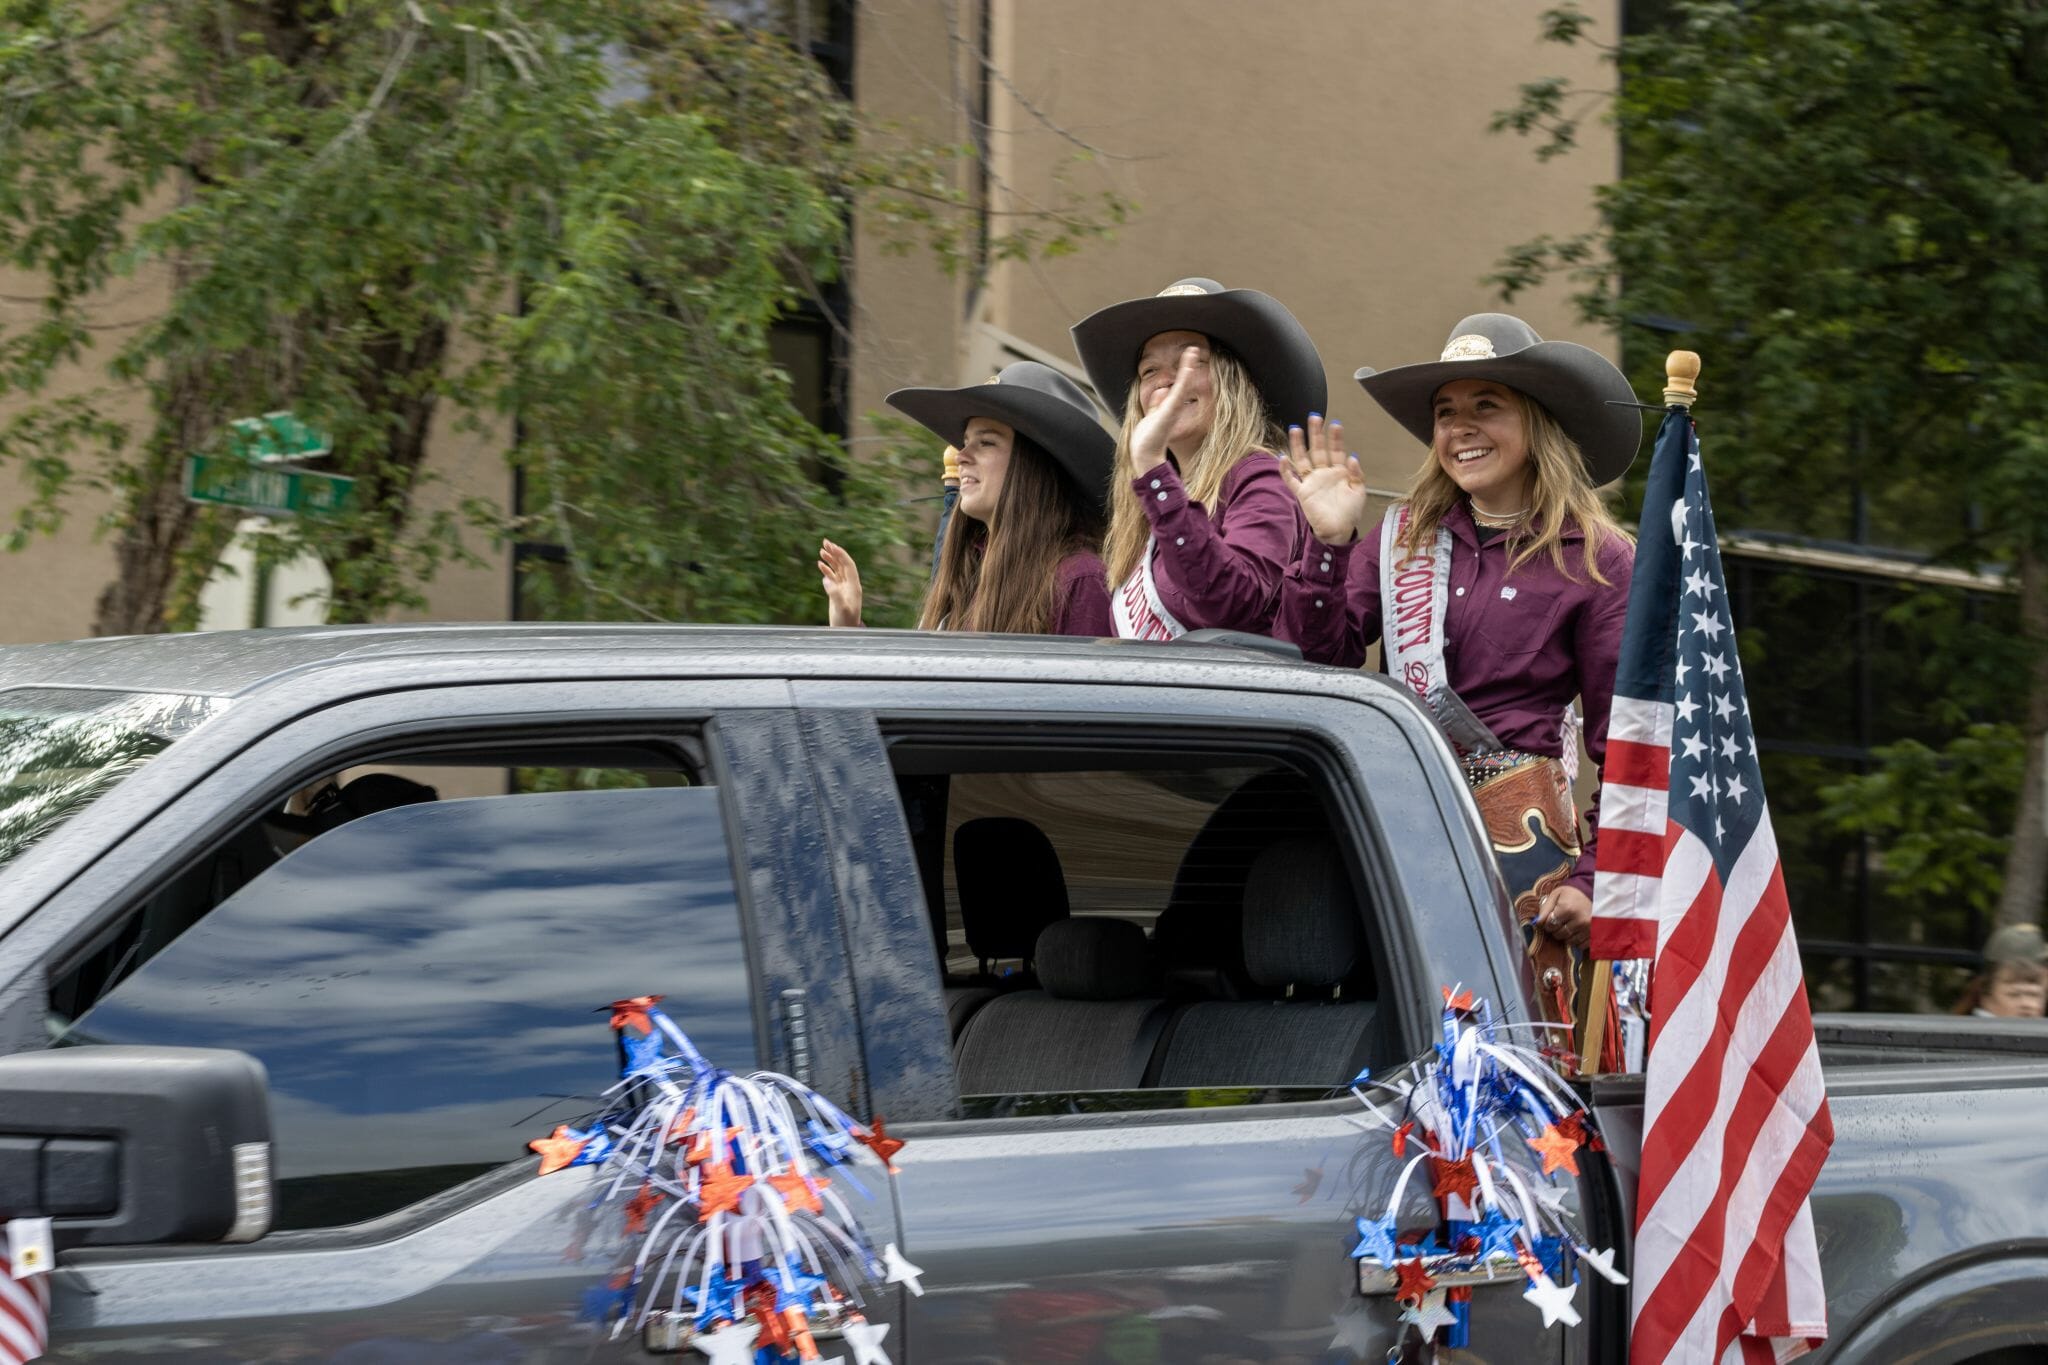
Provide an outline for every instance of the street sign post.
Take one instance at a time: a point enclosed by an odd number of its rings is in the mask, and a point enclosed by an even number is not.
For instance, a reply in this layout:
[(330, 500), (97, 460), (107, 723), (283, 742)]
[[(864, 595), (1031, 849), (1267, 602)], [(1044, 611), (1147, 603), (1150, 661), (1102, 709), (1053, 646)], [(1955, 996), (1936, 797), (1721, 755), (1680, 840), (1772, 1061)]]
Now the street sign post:
[(186, 458), (184, 474), (186, 495), (191, 501), (238, 508), (272, 515), (333, 514), (347, 510), (353, 498), (354, 478), (271, 467), (232, 456), (193, 455)]

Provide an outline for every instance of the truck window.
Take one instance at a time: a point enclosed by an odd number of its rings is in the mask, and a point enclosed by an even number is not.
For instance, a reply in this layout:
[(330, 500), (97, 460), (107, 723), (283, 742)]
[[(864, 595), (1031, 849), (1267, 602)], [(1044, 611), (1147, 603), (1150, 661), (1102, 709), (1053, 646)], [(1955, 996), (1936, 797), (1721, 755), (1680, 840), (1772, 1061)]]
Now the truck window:
[(969, 1116), (1297, 1099), (1324, 1093), (1394, 1056), (1378, 1014), (1379, 974), (1356, 849), (1345, 846), (1329, 816), (1323, 780), (1311, 765), (1282, 757), (1016, 750), (976, 755), (900, 743), (892, 751), (922, 868), (942, 868), (937, 896), (928, 895), (959, 1086)]
[(719, 792), (713, 787), (655, 786), (618, 772), (608, 781), (554, 767), (498, 796), (414, 800), (361, 814), (313, 835), (255, 875), (71, 1018), (55, 1018), (65, 1044), (149, 1043), (242, 1049), (262, 1060), (270, 1075), (280, 1230), (350, 1224), (391, 1212), (526, 1155), (529, 1138), (588, 1113), (617, 1074), (594, 1009), (618, 996), (665, 990), (676, 1019), (725, 1066), (751, 1067), (759, 1058), (755, 1004)]

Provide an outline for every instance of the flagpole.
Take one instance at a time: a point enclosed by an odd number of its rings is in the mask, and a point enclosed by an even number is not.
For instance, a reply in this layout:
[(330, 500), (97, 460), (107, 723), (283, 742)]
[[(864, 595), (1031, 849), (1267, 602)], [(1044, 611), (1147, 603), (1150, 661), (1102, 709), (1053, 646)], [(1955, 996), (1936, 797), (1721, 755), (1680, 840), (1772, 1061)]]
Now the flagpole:
[[(1581, 1050), (1580, 1075), (1591, 1077), (1604, 1073), (1603, 1056), (1608, 1018), (1612, 1005), (1613, 961), (1604, 959), (1592, 959), (1593, 976), (1586, 1013), (1585, 1033)], [(1667, 354), (1664, 400), (1667, 406), (1689, 410), (1697, 398), (1697, 380), (1703, 363), (1696, 352), (1677, 350)]]

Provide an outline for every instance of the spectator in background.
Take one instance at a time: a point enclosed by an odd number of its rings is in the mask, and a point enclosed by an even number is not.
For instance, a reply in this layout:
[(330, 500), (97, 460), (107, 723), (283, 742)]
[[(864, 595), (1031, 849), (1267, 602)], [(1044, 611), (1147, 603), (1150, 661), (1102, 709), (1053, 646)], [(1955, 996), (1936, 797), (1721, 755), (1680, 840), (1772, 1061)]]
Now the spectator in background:
[(2048, 946), (2038, 925), (2021, 924), (2002, 927), (1989, 938), (1983, 950), (1984, 967), (1967, 987), (1954, 1012), (1982, 1017), (2019, 1018), (2041, 1018), (2048, 1009)]

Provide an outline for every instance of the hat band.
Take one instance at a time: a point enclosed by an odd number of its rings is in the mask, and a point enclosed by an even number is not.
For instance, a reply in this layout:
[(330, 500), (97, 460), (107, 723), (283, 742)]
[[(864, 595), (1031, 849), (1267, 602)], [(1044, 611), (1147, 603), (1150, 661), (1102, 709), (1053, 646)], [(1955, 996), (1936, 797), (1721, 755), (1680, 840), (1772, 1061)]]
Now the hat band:
[(1492, 340), (1481, 334), (1465, 334), (1453, 338), (1445, 347), (1439, 361), (1446, 361), (1496, 358), (1496, 353)]

